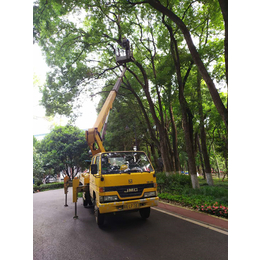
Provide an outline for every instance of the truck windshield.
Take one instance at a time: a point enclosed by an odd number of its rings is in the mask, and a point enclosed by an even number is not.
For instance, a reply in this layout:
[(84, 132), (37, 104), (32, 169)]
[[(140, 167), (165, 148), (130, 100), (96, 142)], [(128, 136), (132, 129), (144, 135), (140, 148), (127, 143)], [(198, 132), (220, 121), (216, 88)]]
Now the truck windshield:
[(140, 172), (150, 172), (154, 171), (154, 170), (144, 152), (112, 152), (110, 153), (103, 153), (101, 158), (102, 174), (110, 174)]

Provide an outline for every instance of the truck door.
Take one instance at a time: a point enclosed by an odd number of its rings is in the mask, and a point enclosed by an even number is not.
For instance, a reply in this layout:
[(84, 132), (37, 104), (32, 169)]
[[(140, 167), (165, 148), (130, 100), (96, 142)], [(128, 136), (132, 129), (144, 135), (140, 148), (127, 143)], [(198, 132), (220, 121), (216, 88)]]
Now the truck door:
[(92, 198), (93, 196), (94, 192), (97, 196), (99, 191), (99, 180), (100, 180), (99, 176), (101, 175), (100, 162), (100, 155), (96, 155), (98, 156), (93, 157), (91, 164), (96, 164), (97, 166), (97, 174), (92, 174), (91, 172), (90, 179), (90, 192)]
[[(90, 178), (90, 185), (89, 189), (90, 191), (90, 195), (93, 199), (93, 194), (95, 183), (95, 178), (93, 174), (92, 173), (91, 171)], [(91, 165), (95, 164), (96, 158), (96, 156), (93, 156), (91, 163)]]

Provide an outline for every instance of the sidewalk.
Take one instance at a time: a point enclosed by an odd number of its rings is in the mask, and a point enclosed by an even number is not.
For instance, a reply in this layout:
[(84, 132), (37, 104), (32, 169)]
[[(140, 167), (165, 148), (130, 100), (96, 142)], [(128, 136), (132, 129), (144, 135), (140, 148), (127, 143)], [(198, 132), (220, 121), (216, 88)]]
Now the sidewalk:
[(160, 201), (159, 202), (157, 208), (169, 212), (179, 215), (183, 217), (195, 220), (209, 225), (212, 226), (228, 231), (228, 220), (217, 217), (200, 212), (190, 209), (188, 209), (183, 207)]

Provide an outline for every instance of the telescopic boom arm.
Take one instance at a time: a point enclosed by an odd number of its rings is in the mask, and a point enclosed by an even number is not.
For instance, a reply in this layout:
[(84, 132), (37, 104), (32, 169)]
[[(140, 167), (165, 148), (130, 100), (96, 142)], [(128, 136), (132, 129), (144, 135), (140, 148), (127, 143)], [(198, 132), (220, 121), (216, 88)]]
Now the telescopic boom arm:
[[(105, 152), (105, 151), (100, 134), (101, 131), (105, 123), (108, 116), (109, 112), (112, 108), (112, 105), (114, 101), (120, 86), (122, 82), (122, 80), (126, 71), (126, 67), (124, 67), (121, 75), (118, 79), (112, 90), (110, 92), (101, 110), (95, 123), (93, 128), (89, 129), (85, 132), (86, 139), (89, 146), (93, 155), (94, 155), (100, 152)], [(97, 148), (95, 148), (95, 143), (97, 146)]]

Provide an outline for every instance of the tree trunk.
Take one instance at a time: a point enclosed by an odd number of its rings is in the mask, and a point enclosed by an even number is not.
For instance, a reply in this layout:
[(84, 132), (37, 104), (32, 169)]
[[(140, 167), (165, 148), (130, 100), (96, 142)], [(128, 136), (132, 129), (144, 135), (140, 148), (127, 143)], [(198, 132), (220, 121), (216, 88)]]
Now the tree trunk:
[(151, 149), (150, 151), (149, 145), (150, 144), (146, 143), (146, 147), (147, 153), (148, 158), (151, 160)]
[(201, 127), (201, 140), (202, 150), (205, 166), (206, 176), (207, 182), (209, 186), (213, 186), (213, 180), (211, 172), (211, 168), (209, 160), (209, 158), (206, 145), (206, 136), (204, 128), (204, 127), (205, 126)]
[(169, 17), (179, 28), (182, 32), (183, 34), (191, 54), (194, 61), (197, 66), (202, 77), (206, 83), (214, 103), (226, 126), (227, 129), (228, 127), (228, 112), (223, 103), (216, 88), (214, 83), (206, 69), (194, 44), (193, 43), (190, 33), (183, 21), (170, 10), (162, 5), (159, 1), (153, 0), (148, 0), (148, 3), (157, 10), (163, 14)]
[(218, 176), (219, 179), (220, 177), (220, 173), (219, 166), (215, 151), (214, 145), (212, 146), (215, 159), (217, 168)]
[(181, 169), (180, 171), (180, 164), (178, 152), (177, 135), (177, 131), (174, 119), (173, 111), (171, 103), (169, 109), (170, 113), (170, 117), (172, 126), (172, 133), (173, 143), (173, 147), (175, 163), (175, 168), (177, 173), (180, 173)]
[(207, 149), (206, 140), (206, 135), (204, 125), (204, 120), (202, 103), (201, 86), (201, 77), (199, 73), (197, 73), (197, 87), (198, 99), (198, 103), (200, 119), (200, 132), (201, 140), (202, 152), (204, 160), (206, 175), (207, 182), (209, 186), (213, 186), (213, 178), (212, 178), (210, 162)]
[(197, 137), (197, 142), (199, 150), (200, 156), (200, 158), (202, 169), (204, 179), (206, 179), (205, 170), (204, 164), (202, 156), (202, 152), (200, 142), (198, 133), (197, 135), (196, 133)]
[(154, 163), (153, 161), (154, 165), (154, 167), (157, 171), (159, 168), (158, 163), (158, 159), (156, 155), (155, 148), (155, 147), (154, 143), (151, 143), (150, 145), (151, 151), (152, 157), (153, 155)]
[(226, 81), (228, 85), (228, 0), (219, 0), (219, 4), (221, 9), (224, 21), (225, 29), (225, 38), (224, 42), (225, 54), (225, 59), (226, 77)]
[(190, 137), (190, 128), (189, 123), (187, 117), (187, 112), (186, 101), (184, 97), (183, 92), (181, 89), (181, 87), (179, 87), (179, 99), (180, 101), (182, 114), (183, 124), (185, 136), (186, 151), (188, 155), (188, 159), (189, 173), (191, 177), (192, 185), (193, 188), (195, 189), (200, 187), (199, 184), (196, 172), (196, 166), (194, 154), (193, 145), (192, 141)]
[(163, 162), (164, 168), (164, 169), (166, 176), (168, 176), (172, 174), (174, 174), (174, 163), (171, 156), (170, 157), (168, 139), (166, 135), (167, 135), (167, 132), (164, 130), (159, 130), (160, 140), (160, 145), (161, 149), (160, 149)]

